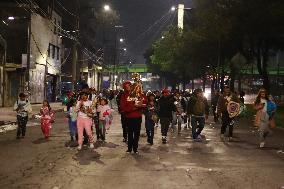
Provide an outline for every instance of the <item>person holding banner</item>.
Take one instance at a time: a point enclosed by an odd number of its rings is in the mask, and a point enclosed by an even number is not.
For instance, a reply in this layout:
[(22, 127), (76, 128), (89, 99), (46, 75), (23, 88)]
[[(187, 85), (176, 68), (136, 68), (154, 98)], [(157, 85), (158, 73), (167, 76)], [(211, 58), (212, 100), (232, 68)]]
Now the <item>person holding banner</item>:
[(225, 138), (225, 133), (228, 126), (229, 128), (229, 132), (228, 137), (229, 141), (232, 141), (233, 137), (233, 131), (234, 123), (234, 118), (240, 114), (240, 102), (237, 96), (230, 90), (229, 86), (226, 86), (225, 85), (223, 94), (219, 97), (217, 105), (217, 112), (221, 117), (222, 122), (221, 131), (221, 140), (224, 140)]

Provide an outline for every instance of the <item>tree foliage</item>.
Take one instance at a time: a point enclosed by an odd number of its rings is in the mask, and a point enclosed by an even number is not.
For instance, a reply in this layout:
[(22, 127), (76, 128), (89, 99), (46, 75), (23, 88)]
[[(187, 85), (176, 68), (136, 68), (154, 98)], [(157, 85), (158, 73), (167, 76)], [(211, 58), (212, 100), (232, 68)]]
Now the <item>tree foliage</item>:
[(269, 80), (267, 71), (268, 61), (271, 56), (274, 56), (276, 51), (283, 49), (284, 45), (284, 26), (283, 22), (284, 18), (284, 0), (194, 0), (195, 7), (191, 15), (191, 23), (188, 28), (183, 31), (172, 27), (164, 34), (164, 38), (157, 41), (153, 46), (151, 60), (149, 65), (156, 68), (156, 73), (168, 72), (185, 82), (192, 78), (203, 77), (206, 72), (208, 67), (215, 73), (221, 70), (224, 76), (224, 69), (229, 67), (230, 71), (232, 84), (234, 83), (234, 78), (239, 72), (231, 61), (236, 55), (245, 57), (247, 63), (257, 63), (258, 71), (264, 82), (264, 87), (269, 89)]

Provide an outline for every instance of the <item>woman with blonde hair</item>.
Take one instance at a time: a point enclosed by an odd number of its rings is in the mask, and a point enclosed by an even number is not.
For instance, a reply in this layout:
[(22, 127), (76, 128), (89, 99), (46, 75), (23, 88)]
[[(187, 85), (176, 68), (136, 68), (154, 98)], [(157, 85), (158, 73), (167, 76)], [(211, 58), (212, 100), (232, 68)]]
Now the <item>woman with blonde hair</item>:
[[(259, 92), (254, 103), (254, 109), (257, 110), (256, 116), (255, 118), (254, 125), (259, 128), (260, 144), (260, 148), (263, 148), (265, 144), (265, 140), (268, 135), (270, 132), (270, 124), (273, 123), (273, 113), (274, 113), (276, 109), (276, 106), (274, 102), (270, 101), (269, 98), (267, 90), (263, 88), (262, 87), (259, 91)], [(275, 108), (271, 109), (271, 103)]]

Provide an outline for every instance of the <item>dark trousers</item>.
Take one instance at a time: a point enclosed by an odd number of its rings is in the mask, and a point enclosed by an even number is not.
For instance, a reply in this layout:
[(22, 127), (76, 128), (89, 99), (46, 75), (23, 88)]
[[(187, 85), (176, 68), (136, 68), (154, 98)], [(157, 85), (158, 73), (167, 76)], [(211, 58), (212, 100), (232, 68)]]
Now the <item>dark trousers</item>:
[(228, 113), (227, 111), (223, 113), (222, 114), (222, 123), (221, 130), (221, 134), (225, 134), (227, 127), (229, 127), (229, 137), (232, 137), (233, 135), (233, 124), (231, 124), (231, 123), (233, 119), (234, 118), (230, 118)]
[(94, 123), (97, 137), (97, 139), (98, 141), (101, 137), (100, 124), (98, 116), (97, 116), (93, 119)]
[(99, 120), (99, 124), (96, 125), (96, 132), (98, 141), (100, 139), (102, 139), (104, 142), (105, 140), (106, 129), (105, 126), (105, 120)]
[(171, 120), (171, 118), (169, 117), (160, 117), (161, 129), (162, 136), (167, 136), (168, 131)]
[(184, 114), (183, 119), (185, 126), (185, 128), (190, 126), (187, 124), (189, 123), (188, 120), (188, 116), (186, 114), (185, 116)]
[(151, 119), (149, 117), (145, 117), (145, 126), (148, 139), (148, 141), (149, 141), (153, 142), (154, 134), (154, 130), (155, 122)]
[(138, 149), (138, 145), (140, 134), (141, 129), (142, 117), (138, 118), (126, 118), (126, 122), (128, 131), (128, 151), (132, 151), (132, 149), (135, 153)]
[(191, 118), (192, 134), (193, 139), (196, 139), (201, 133), (204, 128), (205, 123), (205, 119), (204, 117), (200, 117), (192, 116)]
[(121, 121), (123, 133), (123, 137), (126, 141), (127, 140), (128, 130), (127, 132), (127, 127), (126, 118), (124, 114), (121, 114)]
[(214, 121), (217, 122), (219, 117), (218, 116), (217, 111), (216, 113), (217, 106), (216, 105), (212, 105), (212, 110), (214, 118)]
[(21, 134), (24, 138), (26, 131), (26, 127), (28, 119), (28, 116), (23, 117), (21, 116), (17, 116), (17, 121), (18, 125), (17, 132), (17, 137), (20, 137)]

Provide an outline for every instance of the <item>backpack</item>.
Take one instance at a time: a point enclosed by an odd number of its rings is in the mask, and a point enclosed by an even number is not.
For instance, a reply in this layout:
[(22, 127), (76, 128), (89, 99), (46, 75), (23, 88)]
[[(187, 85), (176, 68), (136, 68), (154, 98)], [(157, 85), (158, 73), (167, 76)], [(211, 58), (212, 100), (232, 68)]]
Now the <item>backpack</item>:
[(199, 99), (197, 98), (194, 103), (193, 108), (193, 114), (197, 116), (203, 116), (205, 112), (205, 104), (203, 99)]
[(272, 116), (275, 111), (276, 111), (277, 107), (277, 106), (274, 102), (269, 100), (267, 103), (267, 112), (269, 116)]

